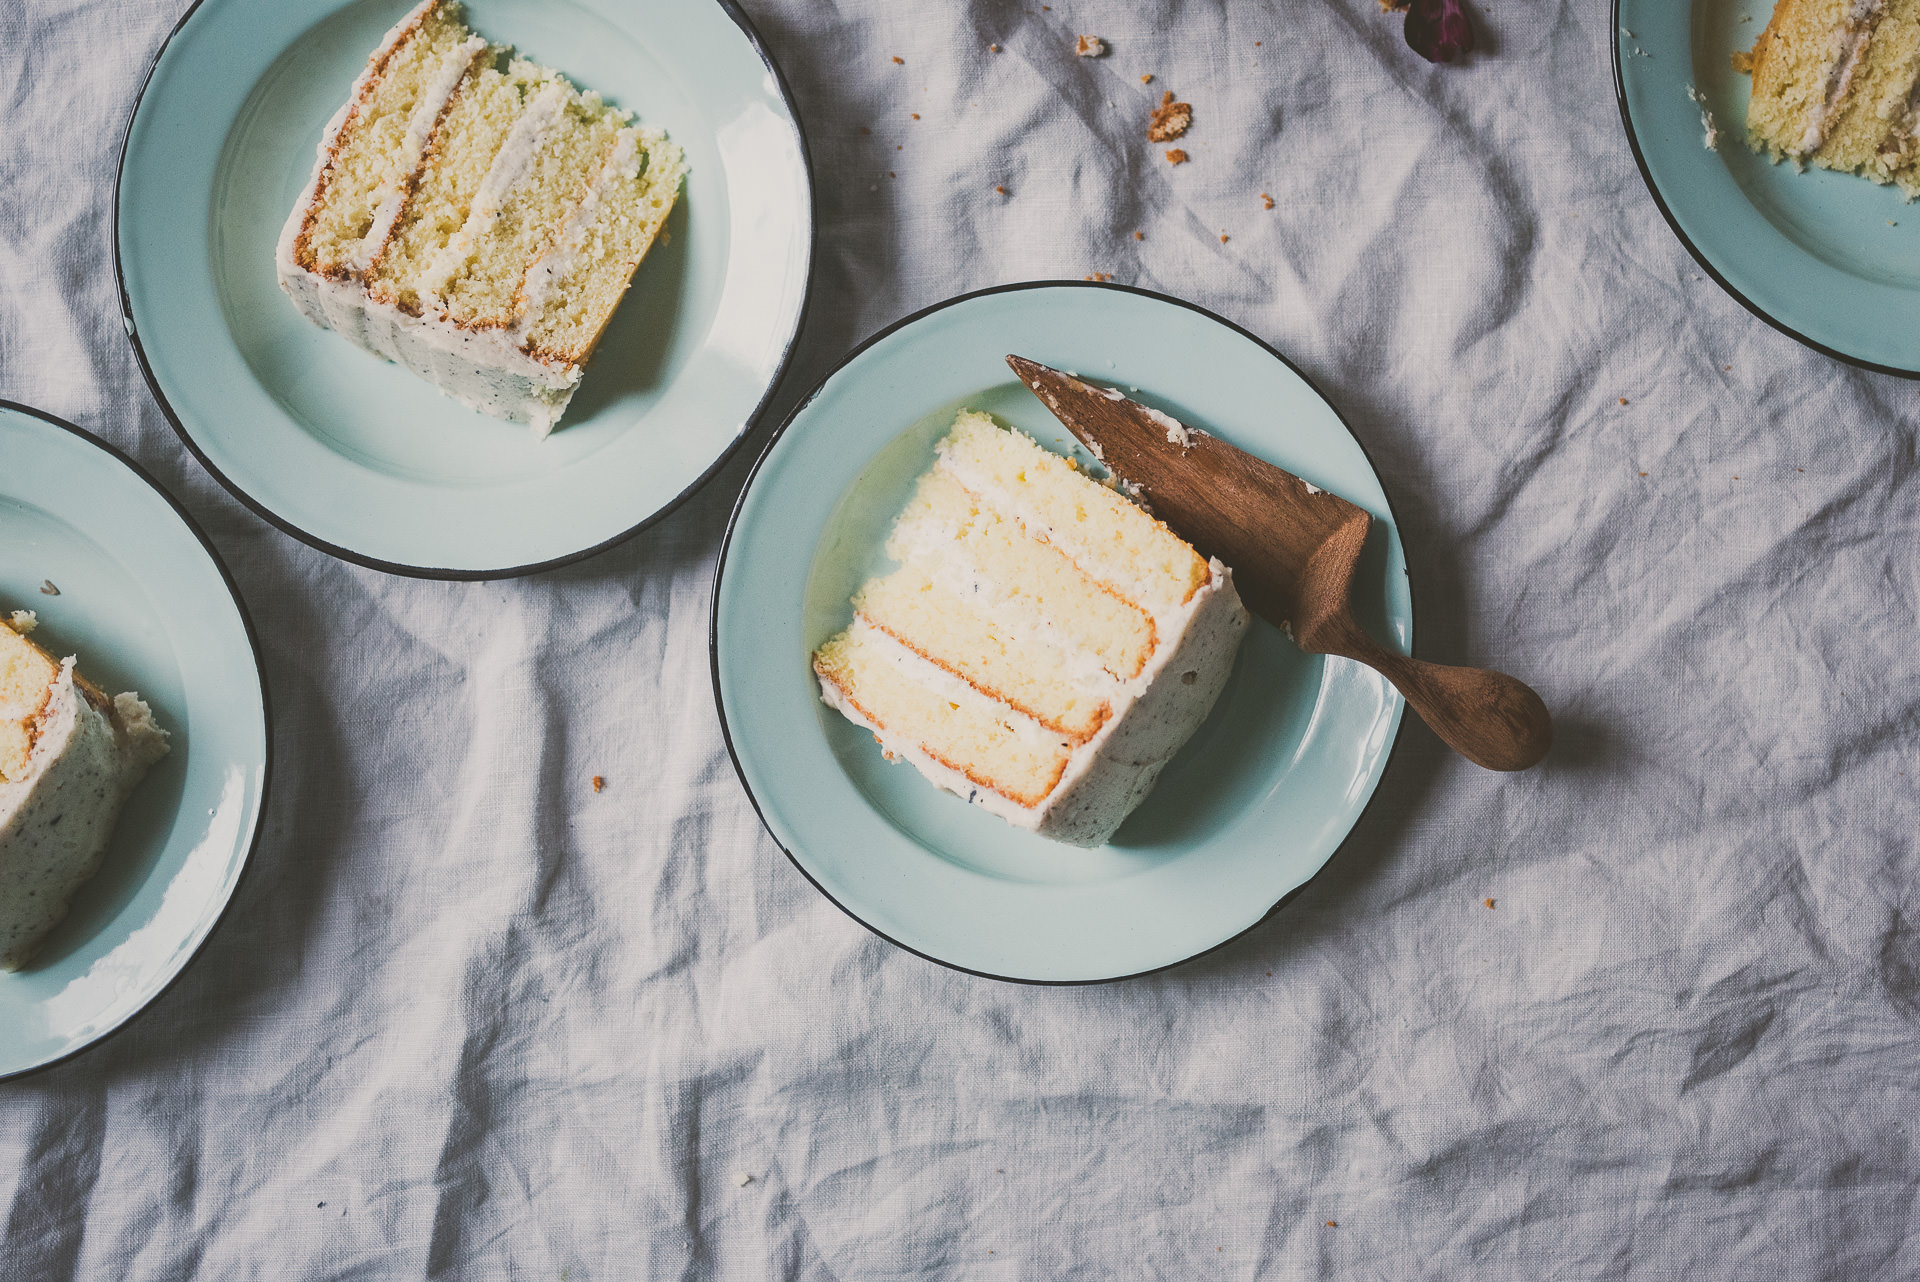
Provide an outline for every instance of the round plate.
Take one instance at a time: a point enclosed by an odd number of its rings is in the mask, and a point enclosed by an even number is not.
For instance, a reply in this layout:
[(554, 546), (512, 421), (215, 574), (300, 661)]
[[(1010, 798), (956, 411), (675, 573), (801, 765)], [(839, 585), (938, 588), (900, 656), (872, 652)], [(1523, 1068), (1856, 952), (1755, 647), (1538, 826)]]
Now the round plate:
[(386, 30), (410, 8), (408, 0), (324, 0), (296, 5), (200, 0), (159, 53), (127, 130), (116, 201), (116, 257), (128, 327), (152, 390), (191, 449), (244, 503), (281, 528), (340, 557), (397, 573), (476, 579), (528, 572), (598, 552), (665, 514), (717, 469), (749, 428), (783, 369), (804, 310), (812, 246), (811, 187), (803, 142), (781, 78), (735, 6), (685, 0), (465, 0), (469, 25), (659, 125), (686, 150), (691, 172), (663, 237), (643, 262), (560, 426), (550, 438), (464, 408), (421, 380), (307, 321), (278, 287), (273, 259), (278, 233), (311, 171), (320, 134)]
[(711, 641), (717, 701), (733, 760), (767, 828), (796, 864), (831, 900), (884, 937), (929, 959), (988, 977), (1037, 982), (1094, 982), (1142, 973), (1190, 959), (1247, 930), (1324, 865), (1355, 823), (1382, 775), (1402, 717), (1401, 696), (1370, 668), (1301, 653), (1276, 629), (1256, 618), (1215, 710), (1108, 846), (1090, 852), (1053, 843), (1014, 828), (928, 783), (910, 765), (886, 763), (872, 737), (821, 703), (808, 655), (849, 620), (852, 589), (884, 561), (884, 535), (959, 408), (984, 409), (1064, 454), (1074, 447), (1070, 435), (1014, 377), (1003, 359), (1010, 352), (1138, 391), (1138, 397), (1359, 504), (1377, 519), (1354, 584), (1356, 608), (1374, 633), (1407, 650), (1413, 621), (1403, 553), (1390, 507), (1366, 456), (1335, 410), (1285, 359), (1246, 332), (1188, 303), (1120, 286), (1043, 282), (967, 294), (900, 322), (861, 346), (794, 412), (759, 460), (730, 525), (715, 586)]
[(107, 858), (28, 970), (0, 976), (0, 1079), (47, 1066), (113, 1033), (161, 993), (199, 950), (228, 904), (258, 835), (268, 774), (269, 739), (265, 695), (253, 630), (225, 568), (198, 528), (138, 465), (79, 429), (25, 407), (0, 401), (0, 548), (0, 610), (30, 609), (40, 617), (32, 639), (58, 657), (78, 653), (83, 670), (108, 693), (135, 689), (171, 735), (171, 750), (136, 788), (118, 822)]
[[(1750, 78), (1730, 69), (1731, 54), (1750, 49), (1772, 12), (1773, 0), (1614, 0), (1613, 55), (1616, 90), (1629, 142), (1656, 203), (1692, 254), (1715, 280), (1761, 318), (1813, 348), (1855, 364), (1903, 376), (1920, 376), (1920, 216), (1895, 189), (1859, 177), (1771, 163), (1744, 142)], [(1707, 149), (1704, 109), (1717, 133), (1716, 148)]]

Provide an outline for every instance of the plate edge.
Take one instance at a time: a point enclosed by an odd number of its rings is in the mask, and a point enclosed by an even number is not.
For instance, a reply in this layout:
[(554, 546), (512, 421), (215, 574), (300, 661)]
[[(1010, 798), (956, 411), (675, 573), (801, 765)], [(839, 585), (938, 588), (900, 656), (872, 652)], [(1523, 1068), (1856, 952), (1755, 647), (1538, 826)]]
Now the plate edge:
[(99, 1046), (133, 1024), (167, 994), (198, 958), (225, 922), (248, 879), (265, 827), (265, 819), (274, 770), (273, 717), (259, 636), (231, 573), (204, 531), (177, 499), (132, 457), (110, 443), (59, 417), (24, 404), (0, 398), (0, 410), (11, 410), (39, 419), (79, 437), (82, 442), (104, 451), (157, 493), (196, 539), (219, 574), (238, 614), (252, 654), (260, 697), (263, 741), (262, 775), (252, 834), (226, 899), (205, 934), (176, 969), (144, 1002), (114, 1025), (60, 1056), (24, 1068), (0, 1072), (0, 1084), (15, 1081), (59, 1066)]
[(762, 396), (717, 458), (678, 494), (634, 526), (586, 549), (523, 566), (473, 570), (413, 565), (364, 555), (320, 539), (270, 510), (225, 475), (198, 446), (169, 402), (148, 360), (134, 322), (121, 252), (121, 191), (133, 129), (153, 77), (169, 47), (207, 0), (194, 0), (157, 48), (134, 96), (123, 131), (111, 198), (110, 234), (115, 281), (124, 329), (150, 393), (175, 433), (200, 465), (246, 508), (275, 529), (342, 561), (397, 576), (442, 581), (491, 581), (521, 577), (582, 562), (627, 541), (671, 515), (728, 464), (757, 427), (788, 373), (812, 304), (819, 236), (818, 191), (803, 123), (788, 81), (738, 0), (713, 0), (733, 21), (772, 76), (788, 111), (806, 185), (806, 259), (801, 298), (794, 324)]

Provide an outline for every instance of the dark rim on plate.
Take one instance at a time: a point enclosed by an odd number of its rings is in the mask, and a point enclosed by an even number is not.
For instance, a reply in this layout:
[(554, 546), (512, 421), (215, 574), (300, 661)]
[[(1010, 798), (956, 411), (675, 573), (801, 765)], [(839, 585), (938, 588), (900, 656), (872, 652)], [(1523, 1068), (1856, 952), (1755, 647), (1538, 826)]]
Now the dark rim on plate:
[(56, 416), (20, 403), (0, 398), (0, 411), (15, 411), (69, 432), (115, 459), (162, 498), (198, 542), (223, 581), (242, 624), (253, 658), (262, 712), (263, 752), (260, 790), (252, 832), (229, 895), (203, 937), (173, 974), (121, 1022), (72, 1050), (41, 1064), (0, 1073), (0, 1084), (49, 1070), (97, 1047), (124, 1030), (159, 1002), (189, 969), (221, 927), (241, 893), (262, 836), (273, 769), (272, 717), (262, 652), (257, 632), (229, 569), (201, 527), (159, 481), (129, 455), (108, 442)]
[[(950, 970), (1004, 982), (1051, 987), (1075, 987), (1112, 983), (1159, 974), (1218, 952), (1259, 929), (1309, 887), (1345, 849), (1376, 799), (1399, 749), (1407, 723), (1404, 706), (1376, 784), (1343, 838), (1318, 869), (1283, 895), (1248, 927), (1185, 958), (1137, 972), (1099, 978), (1058, 980), (1002, 975), (953, 963), (919, 950), (881, 931), (829, 892), (776, 836), (748, 779), (735, 746), (721, 688), (719, 657), (720, 592), (740, 514), (762, 467), (796, 418), (819, 395), (829, 381), (862, 353), (892, 334), (932, 314), (981, 297), (1029, 290), (1063, 288), (1101, 290), (1136, 295), (1190, 310), (1242, 336), (1281, 363), (1325, 403), (1360, 450), (1378, 481), (1396, 532), (1401, 525), (1374, 460), (1333, 401), (1288, 357), (1243, 327), (1198, 304), (1145, 288), (1111, 283), (1061, 279), (1018, 282), (980, 289), (945, 299), (891, 323), (859, 343), (826, 372), (790, 410), (763, 447), (737, 497), (718, 553), (710, 602), (709, 657), (715, 703), (726, 748), (742, 787), (767, 833), (806, 880), (833, 905), (887, 943)], [(1408, 575), (1409, 611), (1414, 614), (1413, 582)]]
[(788, 112), (807, 188), (806, 268), (799, 311), (766, 388), (733, 437), (708, 468), (678, 494), (634, 526), (595, 545), (545, 561), (498, 569), (460, 570), (403, 564), (368, 556), (323, 540), (281, 517), (229, 479), (200, 448), (177, 415), (155, 375), (135, 325), (122, 262), (120, 228), (121, 188), (132, 131), (153, 76), (170, 45), (207, 0), (194, 0), (163, 41), (148, 66), (126, 121), (114, 184), (111, 231), (114, 269), (125, 330), (148, 388), (175, 433), (204, 468), (241, 503), (278, 530), (343, 561), (399, 576), (450, 581), (485, 581), (520, 577), (581, 562), (628, 540), (675, 512), (730, 461), (758, 424), (783, 381), (807, 318), (812, 298), (814, 262), (818, 245), (818, 199), (804, 127), (787, 79), (737, 0), (713, 0), (738, 26), (775, 81)]
[(1907, 379), (1920, 379), (1920, 368), (1908, 369), (1880, 364), (1833, 348), (1799, 331), (1771, 314), (1730, 283), (1681, 227), (1658, 186), (1640, 146), (1628, 101), (1624, 79), (1621, 43), (1621, 0), (1612, 0), (1610, 15), (1612, 71), (1617, 106), (1630, 149), (1642, 179), (1662, 217), (1695, 261), (1723, 291), (1757, 317), (1777, 330), (1814, 351), (1858, 368)]

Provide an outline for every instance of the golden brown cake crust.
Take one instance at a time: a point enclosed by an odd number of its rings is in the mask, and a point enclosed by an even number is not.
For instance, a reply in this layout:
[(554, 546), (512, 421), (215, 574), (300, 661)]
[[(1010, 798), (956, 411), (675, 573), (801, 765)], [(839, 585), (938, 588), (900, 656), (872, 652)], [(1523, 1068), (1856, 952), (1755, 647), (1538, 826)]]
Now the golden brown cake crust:
[(329, 268), (320, 268), (310, 243), (314, 212), (319, 209), (326, 192), (337, 156), (357, 121), (362, 107), (379, 88), (393, 60), (424, 23), (441, 8), (445, 0), (433, 0), (409, 17), (394, 36), (383, 44), (370, 59), (360, 86), (341, 123), (329, 141), (326, 166), (320, 174), (307, 203), (308, 211), (305, 222), (294, 244), (294, 259), (304, 269), (338, 280), (346, 279), (351, 273), (344, 265), (336, 264)]

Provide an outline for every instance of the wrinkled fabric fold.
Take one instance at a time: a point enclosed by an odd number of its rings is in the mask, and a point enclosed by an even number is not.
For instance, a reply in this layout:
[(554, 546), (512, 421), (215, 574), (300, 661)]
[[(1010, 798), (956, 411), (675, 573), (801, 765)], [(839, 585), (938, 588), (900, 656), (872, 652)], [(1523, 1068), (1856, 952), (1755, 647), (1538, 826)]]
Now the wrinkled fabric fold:
[[(731, 766), (709, 685), (708, 595), (727, 516), (769, 427), (671, 518), (586, 563), (507, 583), (423, 583), (344, 565), (266, 526), (199, 468), (146, 389), (120, 323), (111, 249), (117, 149), (143, 73), (187, 0), (28, 0), (0, 12), (0, 395), (69, 418), (138, 457), (210, 532), (260, 627), (277, 760), (263, 842), (230, 916), (180, 982), (127, 1030), (62, 1067), (0, 1086), (0, 1276), (44, 1279), (701, 1278), (1900, 1278), (1920, 1275), (1920, 804), (1920, 567), (1915, 384), (1838, 365), (1774, 331), (1707, 280), (1657, 213), (1624, 142), (1609, 78), (1607, 5), (1474, 6), (1475, 54), (1434, 68), (1374, 0), (1284, 5), (746, 3), (795, 94), (815, 169), (820, 219), (812, 307), (773, 422), (861, 338), (952, 293), (1035, 277), (1111, 278), (1202, 303), (1284, 352), (1338, 407), (1382, 475), (1407, 549), (1421, 656), (1505, 668), (1537, 688), (1557, 716), (1557, 747), (1537, 770), (1500, 777), (1462, 763), (1410, 723), (1373, 805), (1329, 868), (1281, 914), (1223, 950), (1166, 974), (1084, 990), (1016, 987), (946, 971), (880, 941), (819, 896), (767, 837)], [(1145, 131), (1165, 90), (1194, 106), (1177, 167)]]

